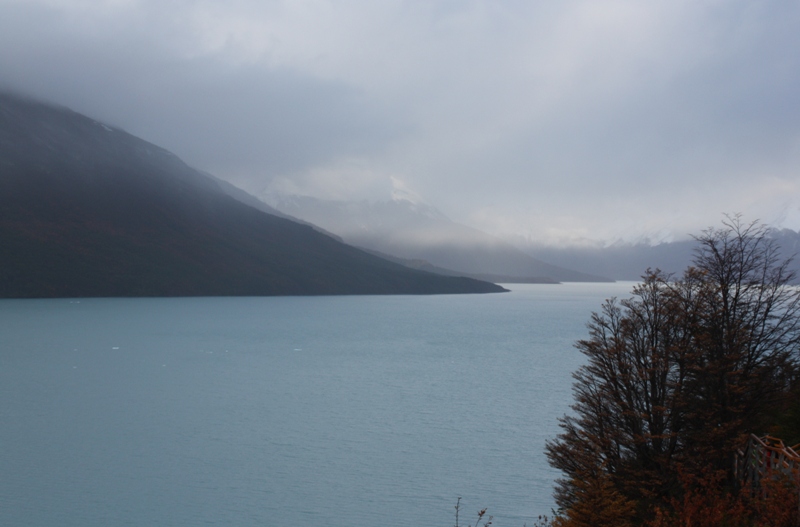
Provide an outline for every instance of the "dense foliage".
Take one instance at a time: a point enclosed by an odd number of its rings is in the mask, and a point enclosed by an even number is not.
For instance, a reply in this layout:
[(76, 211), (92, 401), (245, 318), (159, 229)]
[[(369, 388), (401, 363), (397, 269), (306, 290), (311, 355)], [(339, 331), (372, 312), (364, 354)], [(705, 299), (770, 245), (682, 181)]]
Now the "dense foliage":
[[(549, 462), (564, 473), (554, 493), (563, 515), (556, 523), (573, 526), (691, 524), (696, 525), (756, 525), (769, 511), (739, 491), (732, 470), (734, 453), (749, 433), (765, 434), (780, 425), (789, 430), (784, 416), (798, 413), (791, 407), (792, 392), (797, 390), (798, 362), (800, 355), (800, 289), (791, 285), (795, 277), (764, 225), (742, 223), (737, 216), (697, 237), (698, 247), (693, 264), (679, 278), (649, 270), (628, 300), (609, 300), (589, 322), (589, 338), (576, 344), (588, 361), (575, 375), (573, 414), (562, 419), (560, 435), (546, 446)], [(690, 511), (719, 514), (706, 522), (700, 519), (688, 520)], [(731, 523), (734, 517), (751, 523)]]

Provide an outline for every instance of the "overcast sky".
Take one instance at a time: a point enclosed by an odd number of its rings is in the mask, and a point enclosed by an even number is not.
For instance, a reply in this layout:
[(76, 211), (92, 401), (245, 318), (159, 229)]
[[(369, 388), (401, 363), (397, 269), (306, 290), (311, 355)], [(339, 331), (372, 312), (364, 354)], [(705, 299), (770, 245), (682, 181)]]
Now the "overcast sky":
[(800, 230), (800, 1), (679, 0), (613, 1), (445, 0), (225, 0), (0, 0), (0, 85), (51, 101), (117, 126), (175, 152), (189, 163), (256, 193), (274, 191), (295, 192), (319, 197), (389, 199), (394, 184), (411, 190), (455, 220), (492, 232), (517, 234), (543, 241), (607, 240), (670, 233), (680, 236), (720, 222), (723, 212), (738, 212), (770, 222), (785, 214), (784, 224)]

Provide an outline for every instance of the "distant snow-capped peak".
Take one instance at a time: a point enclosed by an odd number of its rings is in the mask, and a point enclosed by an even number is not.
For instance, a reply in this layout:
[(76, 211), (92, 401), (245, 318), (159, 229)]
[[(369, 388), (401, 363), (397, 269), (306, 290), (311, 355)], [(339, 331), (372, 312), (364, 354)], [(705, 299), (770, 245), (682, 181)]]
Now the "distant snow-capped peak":
[(391, 176), (392, 188), (391, 201), (397, 204), (406, 205), (412, 212), (432, 219), (439, 220), (450, 221), (449, 218), (435, 207), (424, 200), (418, 193), (414, 191), (403, 181), (398, 178)]
[(764, 218), (767, 224), (776, 229), (789, 229), (795, 231), (800, 231), (800, 208), (794, 203), (788, 202), (777, 208), (772, 217)]
[(406, 201), (416, 205), (422, 205), (431, 206), (425, 202), (419, 194), (414, 191), (403, 181), (396, 177), (392, 176), (390, 177), (392, 188), (391, 197), (392, 201)]

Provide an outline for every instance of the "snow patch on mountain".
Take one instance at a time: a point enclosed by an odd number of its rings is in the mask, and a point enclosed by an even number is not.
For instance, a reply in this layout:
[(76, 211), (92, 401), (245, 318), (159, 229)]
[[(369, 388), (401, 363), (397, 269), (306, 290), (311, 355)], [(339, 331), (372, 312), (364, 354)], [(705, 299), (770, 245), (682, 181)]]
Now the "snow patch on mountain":
[[(418, 193), (413, 190), (403, 181), (397, 177), (391, 176), (391, 181), (392, 185), (391, 202), (402, 207), (407, 208), (409, 213), (416, 215), (421, 215), (434, 220), (446, 221), (450, 221), (448, 217), (432, 205), (425, 201)], [(373, 204), (377, 209), (382, 206), (379, 202)]]
[(788, 229), (794, 231), (800, 231), (800, 208), (796, 203), (786, 202), (779, 207), (778, 207), (771, 218), (765, 218), (765, 222), (772, 227), (776, 229)]
[(392, 186), (391, 199), (394, 201), (406, 201), (416, 205), (427, 204), (418, 193), (414, 191), (402, 180), (396, 177), (392, 176), (390, 178)]

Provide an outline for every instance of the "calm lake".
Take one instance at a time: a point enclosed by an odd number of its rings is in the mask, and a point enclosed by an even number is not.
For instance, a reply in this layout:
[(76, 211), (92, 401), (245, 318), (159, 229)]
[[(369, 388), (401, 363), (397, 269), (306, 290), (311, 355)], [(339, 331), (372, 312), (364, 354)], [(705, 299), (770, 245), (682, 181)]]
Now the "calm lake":
[(606, 297), (627, 297), (633, 283), (610, 284), (508, 285), (512, 293), (484, 295), (357, 297), (0, 300), (0, 525), (73, 526), (284, 525), (294, 527), (316, 526), (453, 525), (456, 499), (462, 496), (462, 522), (474, 524), (476, 510), (488, 506), (497, 527), (521, 526), (553, 508), (552, 485), (557, 474), (545, 463), (544, 442), (559, 433), (557, 420), (571, 404), (571, 374), (584, 360), (572, 343), (587, 336), (586, 322)]

